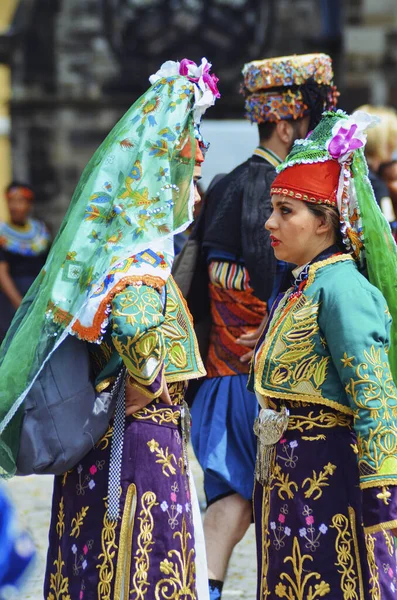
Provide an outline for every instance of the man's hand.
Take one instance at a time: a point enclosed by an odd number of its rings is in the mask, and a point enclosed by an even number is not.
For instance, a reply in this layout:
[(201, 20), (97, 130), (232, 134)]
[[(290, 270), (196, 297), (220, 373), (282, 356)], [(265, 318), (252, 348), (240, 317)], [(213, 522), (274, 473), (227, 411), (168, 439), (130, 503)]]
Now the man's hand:
[[(128, 416), (132, 415), (140, 410), (144, 408), (153, 401), (153, 398), (149, 397), (143, 393), (137, 388), (131, 385), (127, 378), (126, 387), (126, 415)], [(163, 387), (163, 391), (159, 398), (163, 403), (167, 404), (172, 405), (172, 402), (169, 393), (167, 384), (164, 380)]]
[(239, 338), (234, 341), (238, 344), (252, 349), (240, 357), (240, 362), (245, 363), (250, 361), (254, 354), (254, 350), (257, 342), (267, 322), (268, 318), (268, 314), (266, 313), (261, 323), (257, 329), (245, 334), (242, 334)]

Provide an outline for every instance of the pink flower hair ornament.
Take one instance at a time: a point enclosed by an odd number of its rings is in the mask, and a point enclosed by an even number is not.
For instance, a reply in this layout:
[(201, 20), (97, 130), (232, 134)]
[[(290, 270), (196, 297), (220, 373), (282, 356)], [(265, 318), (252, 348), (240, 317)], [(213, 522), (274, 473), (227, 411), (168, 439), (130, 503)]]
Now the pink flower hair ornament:
[(342, 119), (335, 124), (332, 130), (332, 136), (327, 145), (327, 149), (331, 157), (341, 163), (347, 162), (354, 150), (364, 147), (367, 141), (366, 130), (374, 126), (380, 122), (380, 118), (374, 117), (363, 111), (356, 111), (348, 119)]
[(195, 102), (193, 110), (193, 114), (194, 122), (198, 124), (206, 110), (215, 103), (215, 100), (219, 98), (220, 94), (217, 85), (219, 80), (214, 74), (210, 74), (211, 65), (206, 58), (202, 58), (200, 66), (193, 61), (185, 58), (181, 61), (165, 61), (157, 72), (149, 77), (149, 80), (152, 85), (161, 79), (176, 76), (183, 76), (195, 84)]

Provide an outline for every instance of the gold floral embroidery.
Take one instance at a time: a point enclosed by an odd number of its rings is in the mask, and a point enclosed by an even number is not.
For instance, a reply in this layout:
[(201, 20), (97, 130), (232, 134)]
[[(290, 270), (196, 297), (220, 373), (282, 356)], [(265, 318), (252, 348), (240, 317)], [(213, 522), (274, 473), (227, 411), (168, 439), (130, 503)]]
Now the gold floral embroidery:
[[(269, 529), (270, 501), (270, 486), (266, 483), (263, 487), (262, 506), (262, 518), (261, 523), (263, 528), (262, 537), (262, 561), (261, 584), (261, 594), (260, 596), (261, 600), (266, 600), (267, 597), (270, 596), (270, 592), (267, 579), (269, 566), (269, 549), (271, 541), (270, 542)], [(255, 485), (259, 485), (257, 482)]]
[(130, 600), (143, 600), (147, 592), (149, 585), (147, 578), (150, 565), (150, 559), (149, 554), (151, 551), (151, 547), (154, 543), (153, 538), (154, 520), (151, 512), (154, 506), (158, 505), (156, 495), (152, 492), (145, 492), (142, 497), (141, 502), (141, 510), (138, 519), (140, 523), (140, 530), (137, 539), (137, 550), (134, 558), (135, 562), (135, 568), (130, 596)]
[(388, 551), (390, 556), (394, 556), (395, 550), (394, 543), (394, 539), (392, 535), (387, 531), (383, 530), (382, 532), (384, 537), (387, 548)]
[[(273, 389), (282, 385), (287, 393), (301, 394), (301, 398), (311, 397), (322, 398), (321, 387), (325, 380), (330, 356), (320, 356), (314, 352), (315, 346), (315, 338), (319, 331), (318, 318), (319, 304), (303, 295), (296, 300), (290, 300), (278, 320), (274, 317), (268, 333), (263, 345), (258, 354), (256, 374), (256, 390), (272, 395)], [(265, 369), (267, 369), (264, 379), (269, 382), (269, 390), (262, 390), (260, 379)]]
[(162, 425), (171, 423), (177, 425), (178, 425), (180, 416), (181, 415), (180, 411), (169, 408), (158, 408), (153, 405), (140, 410), (133, 415), (135, 419), (140, 420), (150, 420), (158, 425)]
[(383, 500), (384, 504), (387, 505), (389, 504), (389, 500), (391, 496), (391, 492), (389, 490), (386, 486), (383, 486), (381, 492), (379, 492), (376, 496), (378, 499)]
[(353, 362), (355, 359), (355, 357), (354, 356), (348, 357), (347, 353), (345, 351), (343, 357), (341, 360), (342, 363), (344, 368), (349, 367), (353, 367)]
[(196, 337), (193, 329), (192, 318), (185, 300), (172, 276), (167, 279), (167, 297), (165, 318), (161, 328), (165, 338), (166, 349), (165, 364), (165, 368), (167, 376), (167, 383), (175, 382), (199, 377), (206, 374), (201, 358)]
[(157, 458), (156, 463), (162, 465), (162, 471), (165, 476), (168, 477), (176, 474), (176, 468), (172, 465), (173, 461), (177, 466), (177, 461), (174, 454), (169, 454), (169, 450), (167, 446), (164, 451), (164, 449), (160, 447), (159, 443), (154, 439), (147, 442), (150, 452), (155, 453)]
[(62, 559), (61, 549), (59, 546), (58, 551), (58, 559), (53, 562), (56, 568), (56, 574), (50, 574), (50, 590), (54, 590), (54, 593), (50, 592), (46, 600), (71, 600), (69, 593), (69, 582), (68, 577), (64, 577), (62, 574), (62, 570), (65, 563)]
[(120, 532), (119, 545), (119, 552), (118, 556), (116, 574), (114, 596), (115, 600), (129, 600), (129, 589), (131, 569), (132, 539), (137, 500), (136, 487), (134, 484), (130, 484), (127, 491), (122, 520)]
[(193, 547), (188, 552), (188, 540), (191, 539), (191, 534), (187, 532), (185, 516), (183, 517), (182, 524), (182, 532), (176, 531), (173, 536), (174, 539), (179, 538), (181, 545), (181, 551), (171, 550), (168, 553), (167, 558), (160, 562), (160, 571), (167, 576), (156, 583), (155, 596), (156, 600), (160, 600), (164, 598), (171, 600), (187, 599), (196, 600), (195, 577), (195, 562), (194, 558), (195, 552)]
[(368, 562), (370, 573), (370, 583), (369, 581), (371, 587), (370, 592), (371, 600), (381, 600), (381, 593), (379, 581), (379, 573), (378, 568), (376, 564), (375, 557), (375, 551), (374, 553), (376, 538), (370, 534), (366, 534), (365, 537), (367, 553)]
[(101, 450), (105, 450), (108, 446), (112, 437), (113, 431), (113, 426), (109, 426), (106, 432), (102, 438), (97, 442), (96, 447), (96, 448)]
[(336, 412), (328, 412), (321, 409), (315, 412), (311, 411), (306, 415), (297, 415), (293, 414), (289, 416), (288, 426), (288, 430), (297, 430), (303, 433), (303, 432), (311, 430), (314, 428), (333, 428), (338, 426), (347, 427), (351, 426), (352, 420), (349, 416)]
[(293, 571), (293, 576), (285, 572), (280, 575), (280, 581), (275, 588), (275, 594), (280, 598), (285, 598), (288, 600), (314, 600), (318, 598), (326, 596), (330, 591), (330, 585), (323, 580), (318, 583), (308, 585), (313, 578), (317, 581), (321, 579), (321, 574), (311, 571), (308, 565), (304, 566), (304, 561), (313, 561), (313, 557), (309, 555), (302, 555), (299, 544), (298, 539), (294, 536), (293, 545), (292, 556), (288, 556), (284, 559), (284, 563), (291, 562)]
[(67, 478), (70, 473), (72, 473), (73, 469), (70, 470), (65, 472), (62, 476), (62, 487), (64, 487), (66, 483)]
[[(98, 600), (111, 600), (111, 586), (114, 574), (114, 567), (113, 560), (115, 556), (117, 548), (116, 541), (116, 536), (117, 520), (108, 520), (107, 510), (105, 510), (101, 535), (101, 544), (102, 552), (98, 557), (98, 561), (102, 559), (102, 564), (98, 564), (96, 568), (100, 569), (99, 570)], [(106, 498), (105, 500), (105, 508), (107, 508)]]
[[(305, 498), (309, 498), (313, 496), (313, 500), (319, 499), (322, 496), (323, 490), (320, 488), (329, 486), (328, 479), (336, 471), (336, 466), (329, 462), (317, 476), (314, 470), (312, 471), (313, 477), (311, 478), (309, 477), (304, 480), (302, 484), (302, 488), (304, 488), (308, 482), (309, 486), (304, 494)], [(315, 496), (312, 495), (316, 492)]]
[(294, 493), (293, 489), (295, 489), (295, 493), (298, 489), (298, 485), (294, 482), (289, 480), (289, 474), (285, 474), (282, 470), (280, 465), (276, 464), (273, 470), (271, 484), (272, 482), (271, 489), (278, 488), (278, 494), (279, 498), (283, 500), (286, 499), (284, 495), (285, 494), (287, 498), (292, 499), (294, 498)]
[(82, 507), (82, 510), (76, 514), (76, 517), (72, 519), (71, 525), (72, 529), (72, 530), (69, 536), (78, 538), (80, 534), (80, 530), (83, 524), (84, 519), (88, 512), (89, 508), (89, 506), (85, 506), (87, 507)]
[[(364, 349), (364, 356), (367, 362), (360, 362), (355, 369), (355, 378), (351, 378), (345, 389), (352, 399), (356, 406), (355, 423), (357, 432), (358, 462), (362, 483), (370, 485), (386, 485), (390, 475), (397, 476), (397, 428), (394, 420), (397, 415), (397, 397), (388, 361), (383, 359), (381, 355), (381, 348), (376, 349), (373, 344), (368, 352)], [(360, 419), (368, 413), (376, 425), (365, 430), (364, 435), (360, 431)], [(375, 475), (383, 477), (376, 480), (370, 478)], [(370, 377), (369, 373), (373, 373), (374, 377)]]
[[(353, 520), (351, 525), (354, 525), (350, 530), (350, 524), (349, 520), (345, 515), (341, 514), (334, 515), (331, 527), (337, 529), (337, 535), (335, 543), (335, 548), (337, 555), (337, 562), (334, 564), (339, 567), (338, 571), (341, 575), (341, 588), (344, 600), (361, 600), (364, 598), (361, 571), (361, 566), (359, 561), (358, 548), (356, 550), (354, 537), (355, 533), (355, 515), (352, 508), (353, 512), (351, 516)], [(354, 549), (356, 561), (355, 562), (353, 551)]]
[(65, 517), (64, 508), (64, 500), (63, 495), (60, 501), (58, 515), (58, 521), (56, 526), (56, 530), (59, 536), (59, 538), (61, 538), (65, 530), (64, 517)]
[(323, 434), (319, 434), (316, 436), (302, 436), (302, 440), (309, 441), (324, 441), (326, 438), (327, 437)]

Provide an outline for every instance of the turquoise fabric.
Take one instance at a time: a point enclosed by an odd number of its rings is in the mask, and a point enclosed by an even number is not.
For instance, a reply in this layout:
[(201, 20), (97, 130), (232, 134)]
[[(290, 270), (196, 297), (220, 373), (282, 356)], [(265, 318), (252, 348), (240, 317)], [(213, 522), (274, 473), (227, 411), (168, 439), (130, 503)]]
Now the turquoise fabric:
[(250, 384), (261, 397), (280, 398), (330, 406), (352, 416), (357, 439), (357, 448), (361, 487), (397, 484), (397, 392), (391, 373), (388, 356), (391, 319), (385, 298), (360, 272), (350, 255), (339, 255), (310, 266), (307, 284), (302, 295), (288, 300), (291, 292), (287, 292), (274, 314), (264, 342), (256, 355), (255, 382), (251, 375)]

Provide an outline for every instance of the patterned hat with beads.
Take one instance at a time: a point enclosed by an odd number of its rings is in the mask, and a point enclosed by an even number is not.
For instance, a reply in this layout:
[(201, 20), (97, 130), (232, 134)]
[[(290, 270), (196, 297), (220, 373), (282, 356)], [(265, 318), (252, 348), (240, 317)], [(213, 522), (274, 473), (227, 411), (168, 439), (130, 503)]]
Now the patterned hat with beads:
[(315, 109), (319, 114), (336, 106), (337, 98), (339, 94), (333, 84), (333, 77), (332, 60), (328, 55), (320, 53), (315, 54), (295, 55), (254, 61), (246, 64), (242, 71), (244, 79), (242, 90), (245, 100), (246, 117), (252, 122), (260, 123), (267, 122), (276, 122), (283, 119), (296, 119), (304, 117)]

